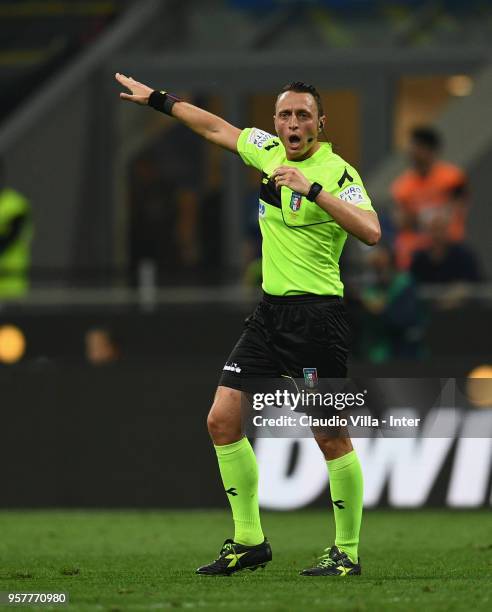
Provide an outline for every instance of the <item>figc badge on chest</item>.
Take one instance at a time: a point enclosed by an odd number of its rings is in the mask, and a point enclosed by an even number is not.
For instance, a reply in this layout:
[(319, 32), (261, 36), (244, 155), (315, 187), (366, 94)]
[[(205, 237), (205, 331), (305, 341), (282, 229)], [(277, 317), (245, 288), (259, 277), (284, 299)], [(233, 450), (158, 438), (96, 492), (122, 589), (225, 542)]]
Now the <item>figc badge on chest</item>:
[(293, 212), (297, 212), (300, 209), (301, 205), (302, 195), (296, 192), (293, 192), (291, 198), (290, 203), (290, 207)]

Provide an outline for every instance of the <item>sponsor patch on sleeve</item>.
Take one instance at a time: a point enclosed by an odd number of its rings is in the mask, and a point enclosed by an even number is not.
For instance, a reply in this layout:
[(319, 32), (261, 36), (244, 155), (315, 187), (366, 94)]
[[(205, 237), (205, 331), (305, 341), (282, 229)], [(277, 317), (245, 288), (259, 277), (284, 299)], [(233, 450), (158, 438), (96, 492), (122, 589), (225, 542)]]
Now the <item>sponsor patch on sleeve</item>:
[(355, 205), (361, 203), (368, 201), (363, 189), (359, 184), (353, 184), (348, 186), (339, 193), (337, 197), (347, 202)]
[(255, 128), (253, 128), (250, 133), (248, 137), (247, 142), (255, 145), (258, 149), (262, 149), (264, 144), (270, 139), (274, 136), (262, 130)]

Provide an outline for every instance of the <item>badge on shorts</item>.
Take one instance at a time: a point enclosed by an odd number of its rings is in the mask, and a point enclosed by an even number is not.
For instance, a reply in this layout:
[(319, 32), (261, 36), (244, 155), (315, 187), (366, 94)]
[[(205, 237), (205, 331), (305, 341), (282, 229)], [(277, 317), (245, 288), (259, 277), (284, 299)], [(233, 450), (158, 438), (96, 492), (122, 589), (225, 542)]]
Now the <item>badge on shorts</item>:
[(297, 212), (300, 209), (301, 205), (302, 195), (296, 192), (293, 192), (291, 198), (290, 203), (290, 207), (293, 212)]
[(312, 388), (316, 387), (318, 383), (318, 379), (317, 370), (316, 368), (303, 368), (303, 372), (304, 376), (305, 384), (307, 388)]

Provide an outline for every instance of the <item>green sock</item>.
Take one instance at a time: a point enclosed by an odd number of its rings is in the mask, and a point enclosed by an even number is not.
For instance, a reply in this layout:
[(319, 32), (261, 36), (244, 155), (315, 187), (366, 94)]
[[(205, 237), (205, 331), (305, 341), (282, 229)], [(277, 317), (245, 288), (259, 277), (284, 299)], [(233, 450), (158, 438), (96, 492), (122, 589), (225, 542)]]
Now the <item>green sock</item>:
[(352, 451), (336, 459), (327, 461), (329, 473), (331, 496), (333, 503), (336, 531), (335, 543), (338, 548), (347, 554), (355, 564), (358, 560), (358, 553), (359, 533), (361, 524), (363, 503), (363, 479), (361, 467), (356, 452)]
[(264, 536), (262, 531), (259, 513), (258, 494), (258, 468), (255, 455), (248, 439), (245, 437), (237, 442), (227, 445), (215, 446), (222, 480), (231, 506), (235, 528), (234, 542), (246, 545), (256, 545), (264, 541)]

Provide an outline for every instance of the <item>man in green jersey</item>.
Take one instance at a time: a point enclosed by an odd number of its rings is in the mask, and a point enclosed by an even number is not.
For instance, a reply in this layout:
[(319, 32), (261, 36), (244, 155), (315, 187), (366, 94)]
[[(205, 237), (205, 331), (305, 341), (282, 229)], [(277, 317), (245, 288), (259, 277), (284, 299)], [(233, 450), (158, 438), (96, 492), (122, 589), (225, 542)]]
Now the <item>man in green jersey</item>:
[[(149, 87), (117, 72), (115, 79), (131, 93), (120, 93), (122, 99), (150, 106), (175, 118), (209, 141), (240, 155), (244, 162), (262, 172), (259, 206), (259, 219), (263, 240), (263, 300), (246, 322), (244, 330), (225, 365), (207, 422), (217, 455), (222, 480), (231, 505), (235, 528), (234, 538), (225, 541), (217, 560), (196, 570), (200, 575), (228, 575), (240, 570), (264, 567), (272, 558), (271, 548), (262, 531), (258, 503), (258, 469), (253, 449), (242, 431), (241, 394), (248, 389), (248, 379), (315, 376), (338, 379), (346, 376), (348, 327), (345, 318), (338, 261), (348, 232), (370, 246), (376, 244), (381, 236), (378, 218), (356, 170), (333, 152), (330, 144), (317, 140), (326, 120), (319, 94), (313, 86), (296, 81), (284, 87), (276, 101), (274, 120), (276, 136), (256, 128), (238, 129), (223, 119), (163, 91), (154, 91)], [(318, 432), (315, 437), (327, 463), (336, 525), (335, 545), (328, 549), (316, 565), (300, 572), (308, 576), (343, 576), (361, 574), (357, 550), (362, 513), (362, 471), (349, 437), (334, 437)]]

